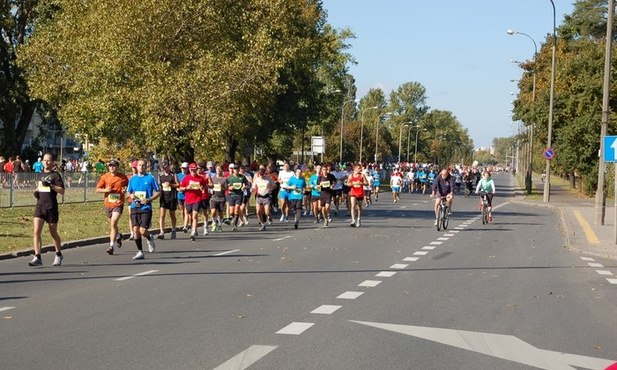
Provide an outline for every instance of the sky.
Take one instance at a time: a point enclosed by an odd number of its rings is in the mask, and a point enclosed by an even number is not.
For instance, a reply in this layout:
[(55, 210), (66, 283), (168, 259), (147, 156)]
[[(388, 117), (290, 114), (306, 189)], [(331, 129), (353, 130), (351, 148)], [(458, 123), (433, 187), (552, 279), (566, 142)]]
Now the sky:
[[(347, 41), (352, 45), (347, 51), (355, 58), (357, 65), (349, 65), (350, 73), (356, 78), (357, 98), (361, 98), (372, 88), (380, 88), (389, 96), (389, 92), (408, 82), (418, 82), (426, 88), (427, 104), (431, 109), (450, 111), (467, 130), (476, 148), (492, 146), (493, 138), (513, 136), (516, 129), (511, 123), (512, 102), (518, 92), (517, 83), (509, 80), (521, 78), (522, 70), (510, 60), (523, 61), (533, 59), (534, 47), (533, 41), (522, 35), (507, 35), (508, 29), (528, 34), (536, 41), (539, 50), (553, 30), (553, 8), (550, 0), (372, 0), (323, 0), (323, 6), (328, 14), (328, 23), (337, 29), (350, 28), (356, 37)], [(574, 0), (554, 0), (557, 28), (562, 22), (565, 14), (572, 14)]]

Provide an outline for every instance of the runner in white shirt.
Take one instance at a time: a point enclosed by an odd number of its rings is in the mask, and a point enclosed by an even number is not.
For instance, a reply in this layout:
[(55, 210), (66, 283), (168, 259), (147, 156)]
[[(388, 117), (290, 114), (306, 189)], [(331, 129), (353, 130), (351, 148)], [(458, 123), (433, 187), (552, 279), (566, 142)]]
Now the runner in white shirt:
[(390, 181), (390, 185), (392, 190), (393, 202), (394, 203), (401, 199), (400, 198), (401, 187), (403, 182), (402, 176), (400, 172), (397, 171), (399, 170), (394, 169), (391, 176)]
[(371, 203), (372, 205), (371, 192), (374, 181), (371, 171), (364, 169), (363, 173), (369, 184), (364, 186), (365, 203), (365, 207), (368, 208)]
[[(279, 193), (279, 203), (281, 211), (281, 216), (280, 221), (283, 222), (283, 221), (288, 222), (288, 218), (290, 206), (289, 194), (290, 196), (291, 191), (281, 186), (281, 189)], [(278, 180), (281, 185), (286, 184), (290, 178), (294, 176), (294, 172), (290, 170), (290, 165), (287, 163), (285, 163), (282, 170), (280, 170), (278, 176)]]

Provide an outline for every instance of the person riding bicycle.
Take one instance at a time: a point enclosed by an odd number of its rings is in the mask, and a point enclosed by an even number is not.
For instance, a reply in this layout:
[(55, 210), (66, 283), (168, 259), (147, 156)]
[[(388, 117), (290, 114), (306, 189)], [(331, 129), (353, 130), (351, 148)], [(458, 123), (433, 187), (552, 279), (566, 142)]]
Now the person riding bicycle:
[[(480, 191), (487, 193), (487, 201), (488, 205), (487, 207), (488, 217), (489, 221), (492, 221), (492, 201), (495, 191), (495, 185), (490, 173), (488, 170), (484, 170), (483, 174), (483, 178), (478, 182), (476, 189), (476, 194), (480, 193)], [(482, 208), (482, 199), (480, 205)]]
[(454, 177), (449, 173), (448, 168), (443, 168), (438, 176), (434, 180), (432, 188), (431, 198), (435, 197), (435, 204), (434, 208), (435, 214), (435, 225), (437, 225), (437, 218), (440, 204), (441, 204), (442, 197), (446, 197), (447, 204), (449, 209), (448, 214), (451, 214), (454, 192), (453, 194), (454, 187)]

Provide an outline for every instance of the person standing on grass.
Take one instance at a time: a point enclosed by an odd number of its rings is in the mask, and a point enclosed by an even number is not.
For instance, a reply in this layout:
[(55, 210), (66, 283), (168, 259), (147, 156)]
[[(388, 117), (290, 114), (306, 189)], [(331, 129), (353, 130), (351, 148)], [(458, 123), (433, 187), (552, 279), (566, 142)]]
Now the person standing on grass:
[(150, 253), (155, 251), (154, 235), (148, 231), (151, 226), (152, 214), (152, 201), (156, 199), (162, 194), (155, 178), (146, 172), (147, 168), (147, 161), (141, 158), (137, 164), (137, 174), (132, 176), (129, 181), (127, 192), (129, 193), (131, 202), (131, 212), (130, 216), (132, 222), (134, 239), (138, 250), (137, 254), (133, 258), (133, 260), (140, 260), (145, 258), (142, 246), (142, 235), (145, 237)]
[(41, 234), (45, 221), (49, 226), (49, 231), (52, 238), (56, 254), (54, 259), (53, 266), (61, 266), (63, 258), (61, 250), (61, 240), (57, 228), (59, 217), (57, 194), (64, 194), (65, 188), (62, 178), (59, 173), (53, 170), (55, 164), (52, 154), (46, 153), (43, 157), (43, 163), (44, 167), (43, 172), (37, 174), (37, 188), (34, 193), (37, 200), (33, 220), (33, 239), (34, 255), (33, 259), (29, 262), (29, 266), (42, 266), (42, 261), (41, 257), (42, 243)]
[(121, 248), (122, 244), (122, 236), (118, 230), (118, 222), (123, 212), (124, 206), (124, 195), (127, 189), (129, 180), (126, 175), (118, 171), (119, 163), (117, 160), (111, 160), (107, 163), (109, 171), (100, 178), (96, 188), (96, 193), (105, 193), (104, 204), (110, 227), (110, 244), (106, 251), (109, 255), (113, 255), (115, 247)]

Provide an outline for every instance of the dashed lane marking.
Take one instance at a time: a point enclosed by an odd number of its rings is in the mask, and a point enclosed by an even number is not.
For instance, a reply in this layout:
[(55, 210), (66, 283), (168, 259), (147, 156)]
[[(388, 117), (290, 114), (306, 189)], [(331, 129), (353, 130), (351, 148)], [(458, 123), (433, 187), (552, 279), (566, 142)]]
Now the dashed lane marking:
[(146, 275), (158, 272), (158, 270), (151, 270), (147, 271), (129, 276), (115, 279), (113, 280), (117, 281), (123, 281)]
[(595, 259), (588, 257), (579, 257), (584, 261), (595, 261)]
[(604, 270), (596, 270), (596, 272), (600, 275), (608, 276), (612, 276), (614, 274), (610, 271)]
[(428, 252), (424, 251), (418, 251), (413, 254), (419, 256), (424, 256), (428, 254)]
[(358, 286), (365, 287), (375, 287), (381, 283), (381, 281), (371, 280), (366, 280), (358, 285)]
[(410, 265), (406, 264), (395, 264), (389, 267), (392, 269), (404, 269), (408, 267)]
[(338, 299), (342, 299), (353, 300), (365, 293), (363, 292), (352, 291), (348, 291), (336, 297)]
[(407, 257), (403, 259), (403, 261), (408, 262), (414, 262), (419, 260), (419, 258), (417, 257)]
[(265, 356), (278, 347), (279, 346), (253, 345), (246, 350), (240, 353), (214, 369), (215, 370), (242, 370), (247, 368)]
[(310, 313), (315, 314), (324, 314), (328, 315), (333, 313), (335, 312), (343, 306), (337, 305), (323, 305), (319, 307), (310, 312)]
[(293, 335), (299, 335), (314, 325), (314, 323), (300, 322), (292, 322), (292, 323), (283, 328), (276, 332), (276, 334)]
[(10, 307), (6, 306), (8, 307), (0, 307), (0, 312), (6, 311), (16, 308), (14, 307)]
[(426, 250), (433, 250), (437, 247), (433, 246), (425, 246), (421, 249)]
[(450, 239), (447, 237), (441, 237), (436, 239), (439, 241), (446, 241)]
[(273, 239), (273, 241), (281, 241), (287, 239), (292, 238), (292, 236), (288, 236), (290, 235), (282, 237), (281, 238)]
[(609, 278), (605, 279), (611, 284), (617, 285), (617, 279)]
[(393, 271), (383, 271), (375, 275), (377, 277), (391, 277), (395, 275), (397, 273)]
[(602, 264), (598, 263), (588, 263), (588, 266), (596, 268), (604, 268), (604, 266)]
[(441, 241), (434, 241), (429, 243), (431, 245), (440, 245), (444, 243)]
[(215, 256), (222, 256), (233, 253), (240, 251), (239, 249), (233, 249), (235, 250), (231, 250), (229, 251), (223, 252), (216, 254), (213, 255)]

